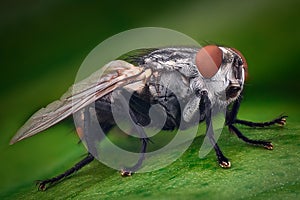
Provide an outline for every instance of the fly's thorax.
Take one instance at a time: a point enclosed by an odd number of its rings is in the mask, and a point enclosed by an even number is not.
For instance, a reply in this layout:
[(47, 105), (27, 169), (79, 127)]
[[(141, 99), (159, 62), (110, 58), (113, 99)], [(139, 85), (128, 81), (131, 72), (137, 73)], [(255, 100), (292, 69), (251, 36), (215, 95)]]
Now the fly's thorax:
[(197, 52), (199, 48), (179, 47), (174, 47), (170, 48), (164, 48), (156, 50), (148, 54), (143, 57), (143, 65), (150, 68), (154, 71), (171, 71), (175, 70), (179, 72), (184, 76), (188, 78), (196, 76), (198, 72), (195, 65), (195, 57)]
[(161, 70), (153, 73), (153, 74), (150, 78), (148, 83), (147, 83), (149, 86), (149, 90), (153, 98), (166, 98), (170, 96), (176, 96), (176, 98), (180, 101), (182, 101), (188, 97), (191, 93), (191, 91), (189, 85), (189, 80), (179, 72), (175, 70), (169, 71), (165, 70)]

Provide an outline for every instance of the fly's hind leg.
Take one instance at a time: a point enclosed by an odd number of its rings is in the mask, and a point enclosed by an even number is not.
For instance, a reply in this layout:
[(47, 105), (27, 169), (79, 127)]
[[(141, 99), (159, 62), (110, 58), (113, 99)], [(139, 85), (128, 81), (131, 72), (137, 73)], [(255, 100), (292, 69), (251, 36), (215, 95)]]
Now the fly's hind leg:
[(39, 180), (37, 181), (38, 189), (44, 191), (48, 188), (46, 187), (49, 186), (53, 185), (57, 183), (63, 179), (71, 175), (82, 168), (83, 167), (93, 161), (94, 159), (93, 154), (92, 156), (89, 152), (88, 155), (83, 159), (79, 162), (74, 165), (74, 166), (63, 173), (56, 176), (52, 178), (43, 180)]
[[(48, 186), (54, 185), (64, 179), (70, 176), (94, 160), (94, 159), (97, 154), (96, 144), (100, 142), (103, 137), (96, 131), (100, 130), (96, 128), (100, 125), (104, 133), (107, 133), (113, 126), (109, 123), (99, 122), (99, 125), (94, 115), (91, 111), (91, 106), (88, 106), (83, 109), (77, 112), (73, 115), (77, 133), (81, 140), (85, 143), (87, 147), (89, 152), (87, 156), (72, 167), (63, 173), (59, 175), (49, 179), (41, 180), (37, 181), (38, 189), (43, 191), (47, 189)], [(95, 105), (96, 113), (105, 112), (109, 111), (109, 104), (104, 102), (98, 101)], [(98, 108), (101, 107), (101, 110)], [(104, 115), (107, 116), (109, 115)]]
[[(93, 152), (94, 150), (94, 146), (89, 142), (90, 138), (88, 133), (90, 132), (91, 126), (91, 116), (89, 111), (90, 107), (88, 106), (83, 109), (77, 112), (73, 115), (74, 119), (74, 122), (76, 129), (78, 135), (82, 141), (85, 141), (89, 150), (89, 152)], [(74, 165), (74, 166), (67, 170), (65, 172), (54, 177), (49, 179), (41, 180), (37, 181), (38, 189), (44, 191), (48, 188), (48, 186), (54, 185), (63, 179), (64, 179), (70, 176), (94, 160), (94, 156), (90, 153), (88, 153), (88, 155), (83, 159)]]

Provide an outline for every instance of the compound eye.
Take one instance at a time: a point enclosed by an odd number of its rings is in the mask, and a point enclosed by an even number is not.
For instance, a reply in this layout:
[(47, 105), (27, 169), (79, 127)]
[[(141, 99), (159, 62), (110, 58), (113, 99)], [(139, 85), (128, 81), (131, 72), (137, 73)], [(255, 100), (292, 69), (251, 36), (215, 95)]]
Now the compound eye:
[(241, 52), (234, 48), (231, 48), (231, 50), (235, 52), (235, 53), (239, 55), (243, 62), (243, 66), (245, 74), (244, 72), (244, 79), (247, 80), (248, 76), (248, 65), (245, 58), (242, 54)]
[(222, 50), (220, 49), (215, 45), (209, 45), (202, 48), (197, 52), (196, 57), (196, 65), (201, 75), (205, 78), (210, 78), (214, 76), (218, 71), (222, 63), (222, 59), (223, 55)]

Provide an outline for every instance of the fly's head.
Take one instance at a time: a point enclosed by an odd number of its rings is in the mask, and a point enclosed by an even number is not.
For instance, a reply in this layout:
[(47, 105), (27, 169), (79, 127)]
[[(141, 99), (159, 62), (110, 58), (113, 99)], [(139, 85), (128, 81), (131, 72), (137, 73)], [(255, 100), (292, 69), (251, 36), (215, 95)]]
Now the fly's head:
[(233, 48), (223, 47), (218, 46), (214, 45), (209, 45), (200, 49), (196, 55), (196, 65), (200, 74), (200, 76), (204, 83), (206, 88), (210, 94), (210, 98), (213, 102), (217, 102), (228, 105), (228, 104), (237, 99), (243, 89), (244, 82), (247, 78), (248, 74), (247, 75), (248, 69), (247, 63), (243, 55), (237, 50)]
[(231, 102), (235, 100), (240, 94), (243, 89), (244, 83), (247, 78), (248, 74), (248, 66), (246, 61), (243, 55), (237, 50), (233, 48), (231, 48), (221, 47), (224, 56), (223, 61), (223, 67), (221, 70), (224, 74), (225, 82), (227, 86), (225, 90), (226, 98), (227, 101)]

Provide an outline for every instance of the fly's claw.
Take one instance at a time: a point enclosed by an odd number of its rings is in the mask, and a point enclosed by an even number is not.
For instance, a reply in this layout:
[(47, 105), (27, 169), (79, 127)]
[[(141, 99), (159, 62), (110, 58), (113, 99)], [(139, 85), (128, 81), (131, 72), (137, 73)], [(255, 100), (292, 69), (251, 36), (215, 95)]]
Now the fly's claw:
[(273, 145), (271, 144), (267, 146), (266, 144), (264, 147), (265, 148), (269, 150), (273, 150)]
[(133, 172), (129, 170), (123, 169), (122, 168), (121, 172), (120, 172), (122, 177), (128, 177), (133, 175)]
[(286, 120), (287, 116), (282, 116), (276, 120), (276, 122), (279, 126), (283, 126), (286, 125)]
[(269, 150), (273, 150), (273, 144), (270, 142), (265, 142), (263, 145), (263, 147)]
[(231, 167), (231, 165), (230, 161), (221, 161), (223, 162), (219, 162), (219, 164), (222, 168), (226, 169)]
[(45, 191), (47, 189), (46, 184), (48, 184), (44, 181), (39, 180), (37, 181), (36, 182), (37, 187), (38, 185), (38, 190), (41, 191)]
[(218, 157), (218, 162), (221, 167), (225, 169), (230, 168), (231, 167), (231, 163), (227, 158), (222, 155), (223, 156)]

